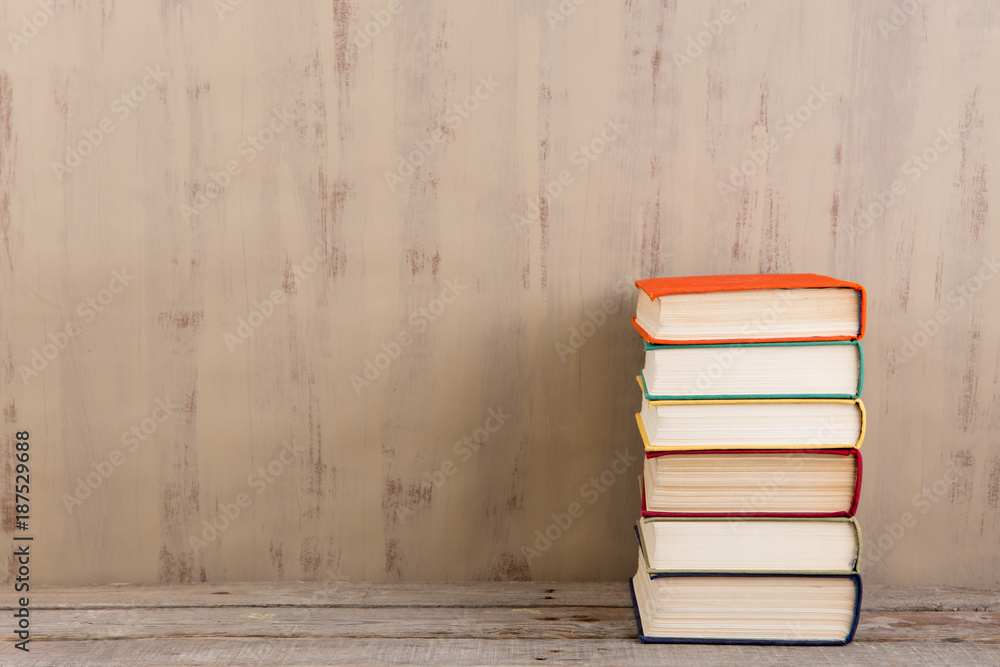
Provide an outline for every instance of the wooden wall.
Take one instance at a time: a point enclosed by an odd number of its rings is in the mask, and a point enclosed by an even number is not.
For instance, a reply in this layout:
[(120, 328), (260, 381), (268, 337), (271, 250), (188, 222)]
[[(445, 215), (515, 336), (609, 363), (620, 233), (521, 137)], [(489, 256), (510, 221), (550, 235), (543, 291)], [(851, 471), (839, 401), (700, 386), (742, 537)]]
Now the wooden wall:
[[(634, 425), (642, 345), (629, 324), (637, 276), (816, 271), (860, 282), (870, 291), (865, 398), (870, 416), (860, 517), (869, 549), (863, 570), (869, 582), (995, 585), (1000, 581), (1000, 375), (996, 211), (1000, 160), (1000, 7), (990, 2), (884, 2), (501, 0), (152, 1), (71, 0), (46, 17), (32, 1), (0, 6), (5, 41), (0, 59), (0, 350), (4, 425), (0, 493), (4, 536), (32, 534), (34, 581), (64, 583), (271, 580), (621, 580), (634, 571), (639, 439)], [(30, 530), (14, 526), (14, 433), (31, 431)], [(381, 22), (372, 38), (357, 36), (374, 14)]]

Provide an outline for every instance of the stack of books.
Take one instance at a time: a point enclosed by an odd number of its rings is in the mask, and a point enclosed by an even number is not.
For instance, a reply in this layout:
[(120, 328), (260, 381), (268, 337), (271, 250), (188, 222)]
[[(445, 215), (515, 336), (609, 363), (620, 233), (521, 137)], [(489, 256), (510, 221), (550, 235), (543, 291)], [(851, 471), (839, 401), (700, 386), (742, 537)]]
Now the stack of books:
[(865, 290), (859, 285), (813, 274), (659, 278), (636, 281), (640, 292), (634, 324), (645, 341), (645, 365), (638, 378), (642, 406), (636, 418), (646, 453), (641, 485), (641, 516), (635, 530), (639, 542), (638, 569), (630, 584), (640, 640), (644, 642), (832, 645), (850, 643), (857, 626), (862, 590), (857, 568), (861, 554), (861, 532), (855, 519), (862, 474), (861, 446), (866, 418), (862, 402), (863, 356), (859, 342), (865, 327)]

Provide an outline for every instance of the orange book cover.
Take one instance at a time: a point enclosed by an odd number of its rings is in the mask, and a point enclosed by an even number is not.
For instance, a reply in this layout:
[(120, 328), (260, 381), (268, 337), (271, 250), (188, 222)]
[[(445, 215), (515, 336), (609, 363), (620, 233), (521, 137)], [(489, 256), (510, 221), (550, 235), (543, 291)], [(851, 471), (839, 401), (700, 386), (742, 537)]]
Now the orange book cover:
[(700, 340), (670, 341), (655, 339), (639, 325), (634, 316), (632, 320), (633, 325), (648, 343), (660, 345), (722, 344), (776, 342), (804, 342), (822, 340), (857, 340), (862, 338), (865, 330), (866, 298), (864, 287), (859, 284), (816, 274), (756, 274), (666, 277), (637, 280), (635, 285), (652, 300), (666, 295), (751, 290), (812, 288), (849, 288), (857, 290), (860, 294), (859, 327), (857, 335), (850, 336), (773, 338), (739, 338), (720, 340)]

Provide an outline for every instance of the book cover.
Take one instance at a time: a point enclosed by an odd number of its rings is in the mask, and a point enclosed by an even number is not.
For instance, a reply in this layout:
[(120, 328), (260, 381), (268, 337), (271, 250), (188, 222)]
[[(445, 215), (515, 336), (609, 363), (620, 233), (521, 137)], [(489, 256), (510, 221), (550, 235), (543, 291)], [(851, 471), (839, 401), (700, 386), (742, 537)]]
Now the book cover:
[(644, 339), (649, 343), (667, 345), (688, 344), (766, 342), (800, 342), (822, 340), (858, 340), (864, 337), (866, 318), (866, 293), (862, 285), (816, 274), (748, 274), (742, 275), (691, 276), (683, 277), (666, 277), (637, 280), (634, 284), (652, 300), (666, 295), (751, 290), (813, 288), (850, 288), (859, 291), (859, 323), (857, 335), (851, 336), (817, 337), (795, 337), (768, 339), (750, 339), (738, 337), (722, 340), (697, 340), (675, 341), (659, 340), (652, 337), (632, 318), (633, 325)]

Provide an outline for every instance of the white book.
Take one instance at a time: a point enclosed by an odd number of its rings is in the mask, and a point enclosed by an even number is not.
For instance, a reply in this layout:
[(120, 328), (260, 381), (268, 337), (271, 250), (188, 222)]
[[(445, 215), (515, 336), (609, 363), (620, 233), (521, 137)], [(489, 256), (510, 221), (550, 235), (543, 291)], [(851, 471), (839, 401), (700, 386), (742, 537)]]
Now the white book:
[(636, 526), (647, 571), (651, 573), (676, 572), (745, 572), (854, 573), (859, 560), (861, 545), (860, 529), (854, 518), (793, 519), (785, 518), (731, 518), (652, 517), (639, 519)]
[(850, 641), (856, 628), (861, 591), (857, 575), (796, 576), (784, 575), (649, 575), (640, 550), (638, 570), (631, 580), (639, 637), (644, 642), (782, 643), (793, 644), (842, 644)]

